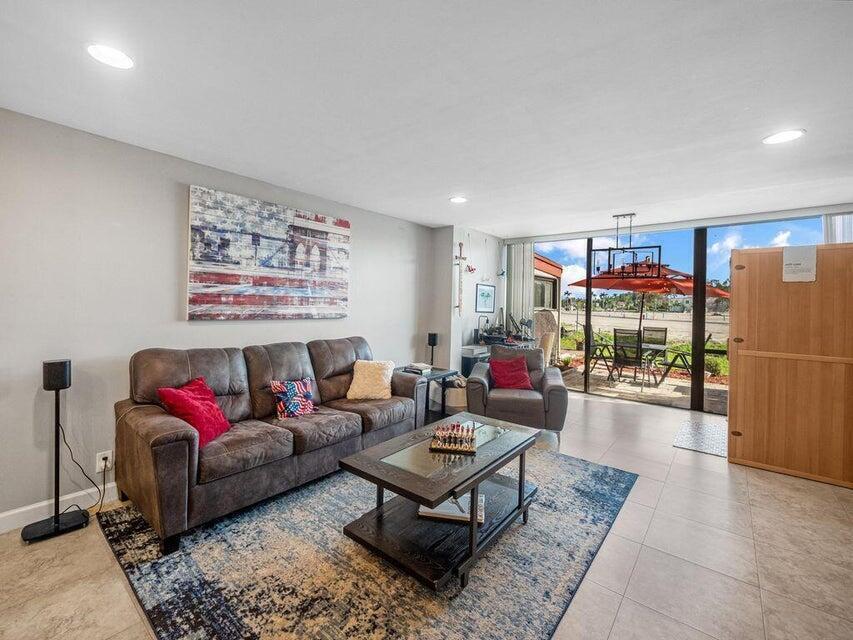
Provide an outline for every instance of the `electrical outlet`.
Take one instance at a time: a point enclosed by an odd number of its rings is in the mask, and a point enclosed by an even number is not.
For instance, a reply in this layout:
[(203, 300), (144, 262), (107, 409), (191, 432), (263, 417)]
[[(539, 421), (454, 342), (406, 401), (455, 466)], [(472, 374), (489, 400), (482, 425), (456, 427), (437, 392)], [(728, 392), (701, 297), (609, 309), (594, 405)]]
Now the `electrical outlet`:
[(111, 450), (96, 453), (96, 472), (100, 473), (106, 470), (111, 470), (113, 467), (113, 451)]

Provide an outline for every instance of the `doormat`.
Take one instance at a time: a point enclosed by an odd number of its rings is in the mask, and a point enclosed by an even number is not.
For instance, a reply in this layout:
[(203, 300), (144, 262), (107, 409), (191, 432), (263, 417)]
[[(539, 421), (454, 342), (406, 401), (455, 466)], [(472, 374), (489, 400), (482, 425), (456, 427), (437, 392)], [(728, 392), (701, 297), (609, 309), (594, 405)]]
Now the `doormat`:
[(687, 449), (722, 457), (727, 457), (728, 433), (728, 425), (726, 420), (719, 422), (689, 421), (684, 424), (676, 436), (673, 445), (679, 448)]

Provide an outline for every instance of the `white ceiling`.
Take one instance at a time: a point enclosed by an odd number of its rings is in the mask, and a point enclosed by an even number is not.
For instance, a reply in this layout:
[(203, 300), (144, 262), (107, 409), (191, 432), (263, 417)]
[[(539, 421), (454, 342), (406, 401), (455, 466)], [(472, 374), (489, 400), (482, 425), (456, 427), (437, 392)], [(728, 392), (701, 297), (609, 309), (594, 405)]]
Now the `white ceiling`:
[[(357, 0), (311, 2), (251, 1), (0, 1), (0, 106), (197, 162), (428, 225), (462, 224), (508, 238), (609, 227), (611, 213), (635, 209), (640, 224), (853, 201), (853, 2), (660, 1), (580, 2)], [(84, 50), (93, 41), (117, 46), (136, 59), (136, 69), (123, 72), (95, 63)], [(787, 127), (808, 129), (806, 137), (787, 145), (763, 146), (760, 138)], [(463, 206), (447, 202), (457, 192), (471, 199)]]

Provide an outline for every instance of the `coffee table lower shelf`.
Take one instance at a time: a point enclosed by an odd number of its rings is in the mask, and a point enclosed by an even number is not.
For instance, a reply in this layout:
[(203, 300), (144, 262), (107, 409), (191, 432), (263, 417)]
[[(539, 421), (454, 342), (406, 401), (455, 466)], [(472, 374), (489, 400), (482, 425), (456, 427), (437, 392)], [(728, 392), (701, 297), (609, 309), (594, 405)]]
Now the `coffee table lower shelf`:
[(466, 582), (465, 576), (480, 555), (520, 516), (527, 522), (527, 511), (538, 489), (531, 482), (525, 482), (524, 498), (519, 505), (519, 481), (515, 479), (497, 474), (479, 484), (479, 493), (485, 496), (485, 521), (477, 527), (476, 550), (472, 558), (470, 551), (469, 522), (445, 522), (417, 517), (418, 504), (399, 496), (368, 512), (344, 527), (344, 534), (387, 560), (435, 590), (441, 589), (453, 578), (463, 577), (463, 587)]

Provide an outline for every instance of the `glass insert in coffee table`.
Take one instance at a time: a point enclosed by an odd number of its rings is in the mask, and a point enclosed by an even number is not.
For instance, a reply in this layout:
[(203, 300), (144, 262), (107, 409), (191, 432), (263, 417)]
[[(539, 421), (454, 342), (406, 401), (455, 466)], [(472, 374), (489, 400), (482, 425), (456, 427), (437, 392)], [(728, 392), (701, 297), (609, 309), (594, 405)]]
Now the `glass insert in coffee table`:
[[(459, 455), (430, 451), (430, 438), (416, 443), (381, 459), (384, 463), (393, 465), (405, 470), (427, 477), (450, 466), (462, 467), (476, 462), (473, 456)], [(461, 425), (474, 427), (477, 451), (481, 452), (487, 444), (501, 437), (510, 431), (505, 428), (472, 420), (467, 420), (463, 422), (457, 420)], [(429, 425), (428, 429), (434, 430), (435, 425)]]

